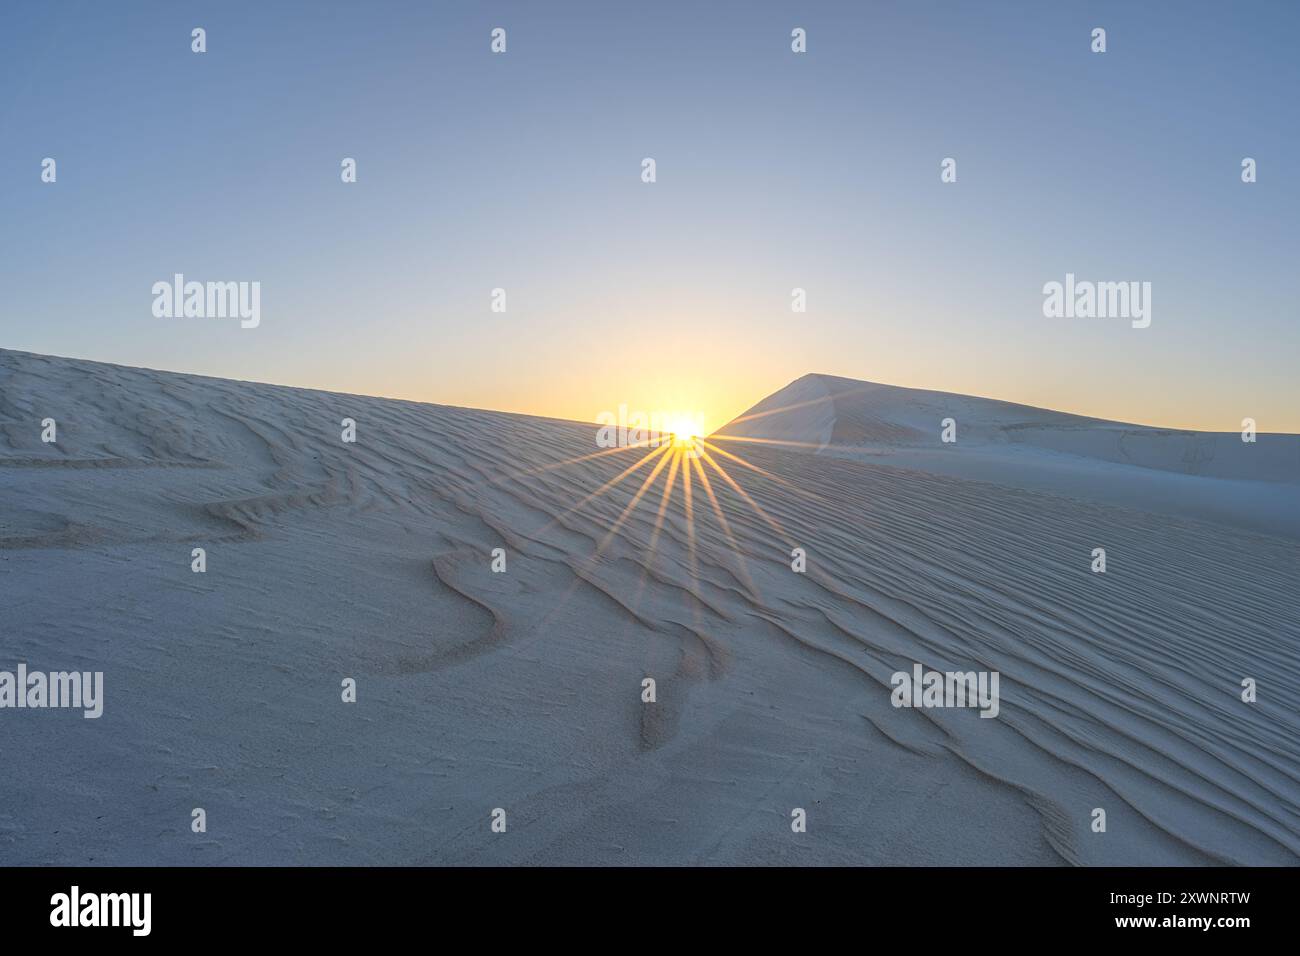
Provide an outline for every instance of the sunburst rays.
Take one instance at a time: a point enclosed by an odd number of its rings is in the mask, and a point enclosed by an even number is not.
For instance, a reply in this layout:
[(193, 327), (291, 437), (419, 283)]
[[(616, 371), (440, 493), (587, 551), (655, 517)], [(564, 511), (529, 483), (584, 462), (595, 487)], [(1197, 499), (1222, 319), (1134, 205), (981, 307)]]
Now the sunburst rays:
[[(648, 525), (648, 535), (637, 559), (641, 567), (632, 602), (638, 608), (647, 578), (653, 573), (668, 525), (675, 526), (685, 551), (685, 588), (695, 600), (690, 603), (697, 625), (701, 608), (706, 605), (701, 592), (700, 555), (701, 522), (710, 519), (726, 543), (725, 554), (733, 560), (727, 569), (752, 597), (757, 599), (757, 588), (727, 509), (738, 502), (768, 528), (790, 548), (793, 541), (777, 517), (764, 508), (736, 477), (743, 474), (755, 475), (800, 495), (810, 493), (740, 455), (714, 445), (712, 439), (661, 434), (646, 440), (569, 458), (537, 468), (512, 473), (504, 478), (517, 480), (566, 468), (577, 468), (611, 456), (641, 454), (571, 506), (555, 514), (534, 532), (534, 536), (558, 525), (569, 526), (582, 515), (598, 525), (594, 548), (575, 568), (575, 579), (545, 620), (549, 620), (565, 604), (580, 581), (587, 579), (626, 526), (635, 519)], [(624, 495), (627, 499), (611, 521), (612, 508), (600, 508), (605, 501), (617, 505)], [(628, 531), (621, 540), (634, 541), (639, 536)], [(723, 487), (733, 494), (725, 501), (721, 494)], [(744, 470), (733, 475), (728, 464)]]

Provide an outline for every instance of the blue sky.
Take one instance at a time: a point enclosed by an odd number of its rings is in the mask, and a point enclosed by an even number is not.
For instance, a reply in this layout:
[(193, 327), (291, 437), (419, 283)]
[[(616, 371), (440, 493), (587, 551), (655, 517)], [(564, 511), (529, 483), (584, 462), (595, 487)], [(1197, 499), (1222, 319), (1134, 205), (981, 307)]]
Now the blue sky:
[[(714, 427), (807, 371), (977, 394), (1139, 422), (1230, 431), (1249, 415), (1266, 431), (1300, 431), (1300, 318), (1294, 293), (1300, 201), (1289, 161), (1297, 149), (1300, 3), (313, 3), (230, 3), (6, 4), (0, 14), (0, 215), (2, 219), (0, 346), (136, 365), (590, 420), (613, 408), (701, 409)], [(232, 321), (155, 318), (150, 287), (179, 271), (189, 279), (261, 282), (262, 325), (245, 331)], [(1152, 327), (1135, 331), (1124, 319), (1045, 319), (1041, 286), (1070, 272), (1087, 279), (1152, 282)], [(358, 183), (340, 183), (341, 158), (357, 158)], [(489, 31), (507, 29), (508, 53), (490, 53)], [(807, 29), (808, 53), (790, 52), (790, 29)], [(958, 182), (939, 183), (942, 158), (957, 159)], [(808, 313), (790, 312), (791, 288), (807, 289)], [(1244, 156), (1258, 160), (1259, 182), (1239, 181)], [(191, 53), (190, 30), (205, 27), (209, 52)], [(507, 289), (508, 312), (489, 312), (492, 288)], [(1107, 53), (1090, 53), (1090, 30), (1107, 29)], [(41, 159), (57, 159), (58, 183), (40, 182)], [(640, 161), (656, 158), (658, 182), (641, 183)]]

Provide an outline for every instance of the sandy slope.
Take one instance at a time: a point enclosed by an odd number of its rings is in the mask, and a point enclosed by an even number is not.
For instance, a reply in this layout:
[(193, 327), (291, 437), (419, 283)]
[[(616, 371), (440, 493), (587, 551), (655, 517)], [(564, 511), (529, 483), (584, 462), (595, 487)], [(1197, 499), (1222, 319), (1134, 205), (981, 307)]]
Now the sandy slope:
[[(605, 493), (587, 497), (647, 453), (641, 448), (564, 464), (595, 451), (593, 425), (194, 377), (0, 351), (0, 668), (103, 669), (106, 713), (97, 721), (60, 711), (0, 710), (0, 863), (277, 863), (1296, 863), (1300, 858), (1300, 617), (1294, 598), (1299, 559), (1295, 436), (1263, 436), (1257, 446), (1097, 422), (999, 403), (812, 377), (789, 386), (813, 404), (725, 430), (801, 444), (716, 442), (751, 465), (716, 455), (736, 486), (705, 464), (709, 484), (666, 465), (625, 521), (618, 516), (663, 455)], [(998, 669), (1002, 713), (893, 709), (888, 676), (917, 662), (938, 669)], [(936, 413), (957, 403), (960, 442), (937, 449)], [(1092, 547), (1108, 548), (1108, 574), (1089, 573)], [(44, 417), (59, 420), (58, 445), (39, 442)], [(207, 574), (189, 571), (193, 546), (208, 548)], [(789, 551), (807, 548), (809, 573), (791, 573)], [(1258, 703), (1238, 699), (1243, 676), (1259, 680)], [(358, 679), (358, 704), (340, 703), (343, 677)], [(1089, 832), (1091, 808), (1107, 809), (1108, 833)], [(658, 680), (658, 703), (640, 703), (642, 677)], [(191, 808), (206, 808), (208, 833), (190, 833)], [(807, 808), (808, 833), (791, 833), (792, 807)], [(357, 444), (338, 440), (343, 416), (357, 420)], [(507, 549), (507, 573), (489, 571), (491, 548)], [(492, 808), (506, 808), (507, 833), (489, 832)]]
[[(995, 400), (811, 374), (764, 399), (719, 433), (841, 457), (1078, 496), (1157, 512), (1218, 521), (1262, 532), (1300, 538), (1300, 435), (1261, 435), (1255, 444), (1243, 444), (1240, 432), (1212, 433), (1171, 430), (1106, 421)], [(940, 442), (941, 423), (950, 417), (957, 423), (957, 443)]]

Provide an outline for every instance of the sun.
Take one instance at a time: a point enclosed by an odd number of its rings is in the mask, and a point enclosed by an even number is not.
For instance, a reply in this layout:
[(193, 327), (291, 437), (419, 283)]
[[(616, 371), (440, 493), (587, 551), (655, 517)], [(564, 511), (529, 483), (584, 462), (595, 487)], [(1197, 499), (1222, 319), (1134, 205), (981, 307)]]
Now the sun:
[(689, 416), (680, 416), (670, 420), (667, 424), (668, 430), (672, 435), (672, 441), (674, 448), (689, 450), (693, 449), (698, 441), (703, 438), (699, 422)]

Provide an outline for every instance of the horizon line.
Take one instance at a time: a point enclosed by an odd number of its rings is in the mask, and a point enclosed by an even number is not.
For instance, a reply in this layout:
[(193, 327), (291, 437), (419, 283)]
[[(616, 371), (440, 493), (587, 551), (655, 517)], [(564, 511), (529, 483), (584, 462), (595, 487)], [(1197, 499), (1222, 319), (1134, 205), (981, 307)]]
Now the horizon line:
[[(761, 397), (738, 415), (701, 437), (706, 438), (721, 434), (730, 425), (786, 410), (782, 407), (754, 414), (754, 409), (764, 401), (805, 378), (824, 378), (877, 387), (927, 393), (934, 395), (976, 399), (1130, 428), (1197, 435), (1235, 435), (1240, 429), (1216, 430), (1180, 427), (1103, 418), (1087, 413), (1036, 405), (987, 395), (873, 381), (828, 373), (808, 372), (789, 381)], [(0, 352), (100, 365), (181, 376), (370, 399), (452, 408), (468, 411), (517, 416), (585, 426), (599, 424), (595, 420), (588, 421), (532, 412), (454, 404), (450, 402), (416, 399), (392, 395), (348, 391), (320, 386), (298, 385), (140, 365), (132, 365), (79, 356), (37, 352), (0, 346)], [(1287, 437), (1300, 437), (1300, 432), (1257, 430), (1254, 434)], [(828, 392), (827, 400), (836, 397)], [(673, 434), (660, 431), (655, 434)]]

